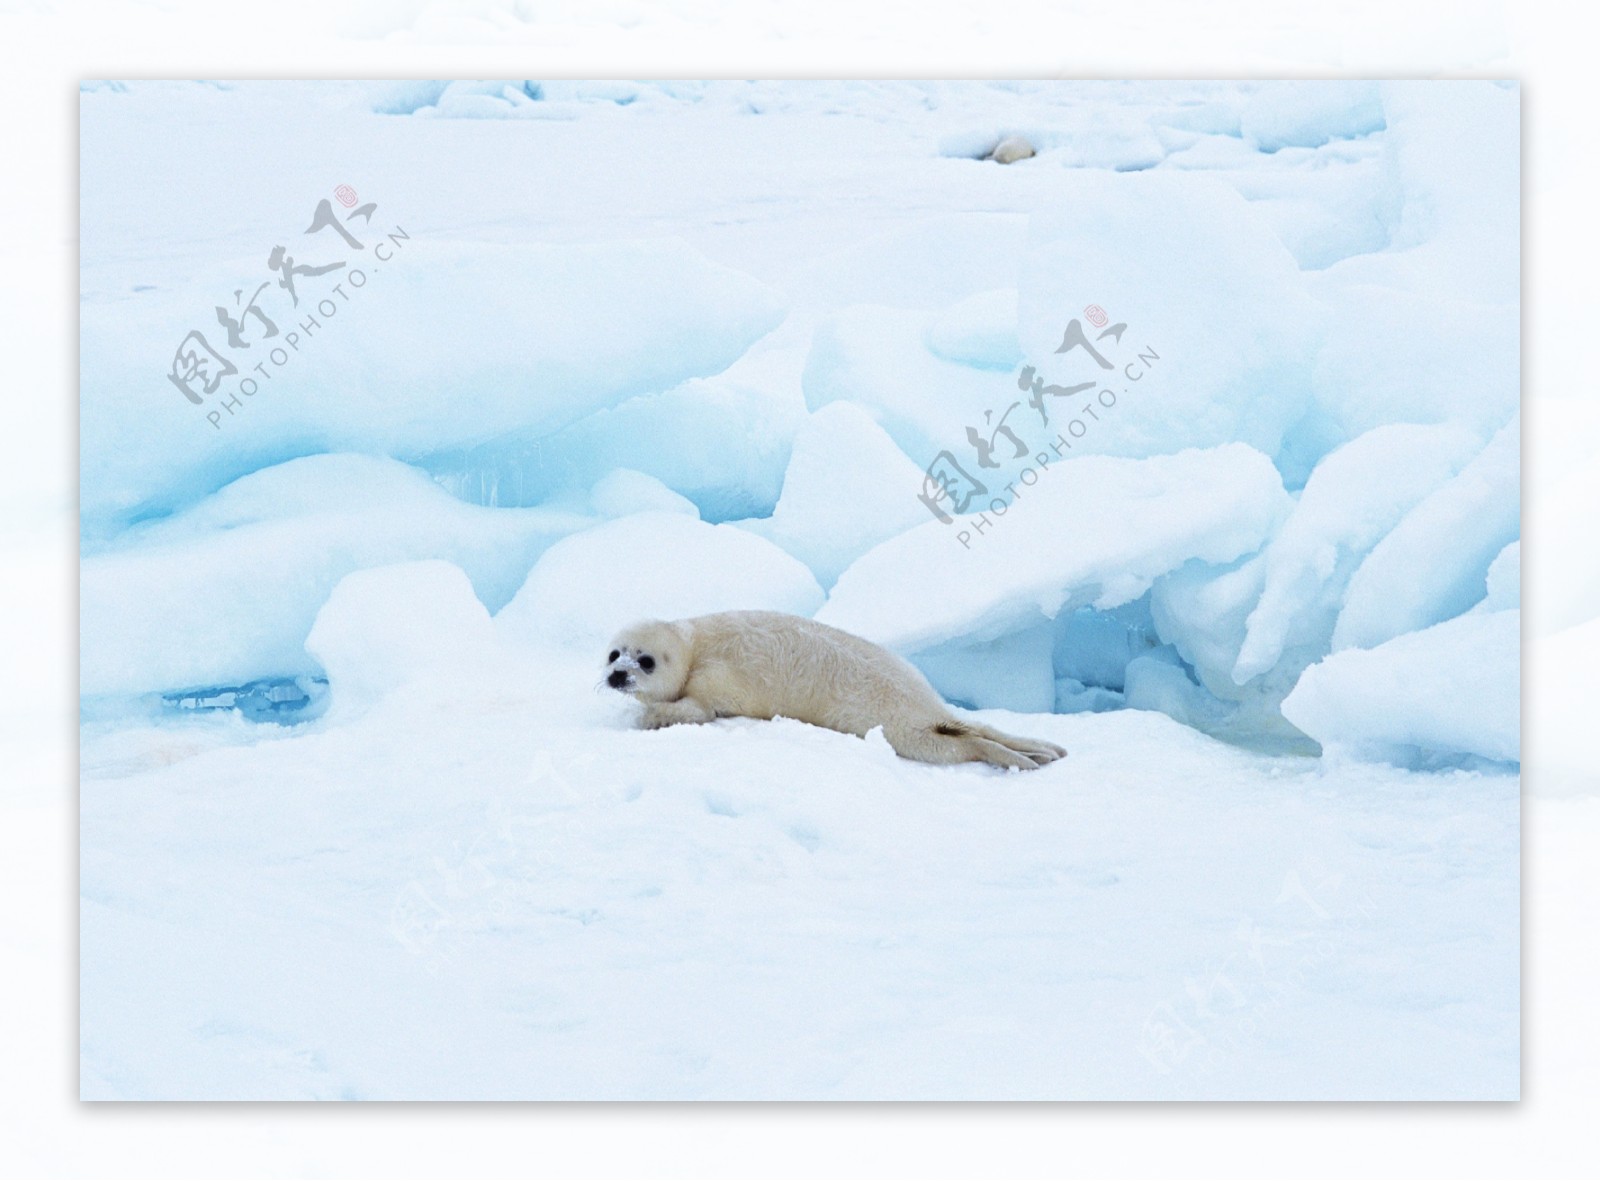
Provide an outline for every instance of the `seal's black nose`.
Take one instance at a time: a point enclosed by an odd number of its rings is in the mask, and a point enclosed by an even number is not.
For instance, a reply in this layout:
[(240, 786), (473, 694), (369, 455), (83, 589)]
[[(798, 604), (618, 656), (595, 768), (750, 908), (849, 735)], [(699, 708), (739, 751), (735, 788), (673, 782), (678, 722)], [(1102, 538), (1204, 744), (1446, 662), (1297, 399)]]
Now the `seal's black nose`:
[(625, 671), (618, 669), (611, 672), (607, 678), (609, 686), (615, 689), (619, 689), (623, 688), (627, 680), (627, 675)]

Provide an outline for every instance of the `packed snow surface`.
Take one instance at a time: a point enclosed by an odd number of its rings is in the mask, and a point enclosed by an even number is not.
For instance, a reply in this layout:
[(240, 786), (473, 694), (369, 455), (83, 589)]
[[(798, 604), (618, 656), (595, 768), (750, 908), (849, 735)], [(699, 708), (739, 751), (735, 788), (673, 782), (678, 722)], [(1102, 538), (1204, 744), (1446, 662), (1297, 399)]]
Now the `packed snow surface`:
[[(623, 701), (591, 691), (599, 663), (542, 653), (495, 673), (402, 683), (359, 715), (244, 743), (225, 726), (125, 731), (86, 743), (82, 833), (82, 1092), (86, 1098), (481, 1099), (1514, 1098), (1518, 1065), (1518, 780), (1508, 773), (1418, 773), (1244, 753), (1154, 713), (1131, 711), (1058, 717), (983, 714), (994, 725), (1053, 738), (1073, 753), (1037, 774), (923, 766), (899, 760), (886, 745), (790, 722), (731, 721), (659, 732), (630, 731)], [(318, 646), (366, 702), (371, 683), (358, 658), (395, 668), (347, 581), (318, 622)], [(434, 573), (404, 568), (389, 590), (428, 584), (440, 604), (452, 601)], [(482, 623), (453, 606), (451, 637), (479, 635)], [(369, 582), (360, 593), (373, 608), (394, 598)]]

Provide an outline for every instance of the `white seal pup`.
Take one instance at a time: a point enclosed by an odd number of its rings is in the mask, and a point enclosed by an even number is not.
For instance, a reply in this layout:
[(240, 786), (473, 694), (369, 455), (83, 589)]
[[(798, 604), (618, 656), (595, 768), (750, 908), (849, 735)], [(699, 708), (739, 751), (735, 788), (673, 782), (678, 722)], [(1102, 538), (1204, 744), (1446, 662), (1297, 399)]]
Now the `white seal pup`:
[(606, 661), (605, 683), (643, 702), (642, 727), (653, 729), (676, 724), (708, 722), (720, 717), (789, 718), (860, 737), (879, 726), (890, 745), (903, 758), (934, 764), (981, 762), (1004, 768), (1035, 769), (1068, 753), (1045, 740), (1014, 737), (975, 722), (957, 718), (919, 671), (900, 657), (861, 638), (807, 618), (766, 611), (730, 611), (672, 622), (648, 621), (627, 628), (612, 642)]

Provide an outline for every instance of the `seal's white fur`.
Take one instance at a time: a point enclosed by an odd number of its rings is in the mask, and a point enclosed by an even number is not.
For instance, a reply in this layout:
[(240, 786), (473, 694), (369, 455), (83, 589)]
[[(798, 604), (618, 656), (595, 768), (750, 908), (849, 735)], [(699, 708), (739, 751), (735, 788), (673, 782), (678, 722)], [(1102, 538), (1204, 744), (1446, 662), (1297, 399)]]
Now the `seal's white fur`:
[(644, 703), (643, 727), (708, 722), (719, 717), (790, 718), (861, 737), (879, 726), (893, 749), (904, 758), (935, 764), (976, 762), (1032, 770), (1067, 754), (1062, 748), (1043, 740), (1018, 738), (955, 716), (918, 670), (903, 659), (863, 639), (809, 619), (775, 612), (731, 611), (673, 622), (647, 621), (624, 630), (611, 645), (606, 664), (607, 683)]

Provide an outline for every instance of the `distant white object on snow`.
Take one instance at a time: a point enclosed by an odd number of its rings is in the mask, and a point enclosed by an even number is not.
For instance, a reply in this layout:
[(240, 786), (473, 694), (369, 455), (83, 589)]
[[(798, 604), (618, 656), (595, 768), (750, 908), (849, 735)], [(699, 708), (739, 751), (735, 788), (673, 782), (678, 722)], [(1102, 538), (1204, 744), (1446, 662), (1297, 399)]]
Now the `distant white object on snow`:
[(1002, 139), (990, 153), (990, 159), (1003, 165), (1034, 157), (1035, 153), (1033, 146), (1024, 137), (1013, 135)]

